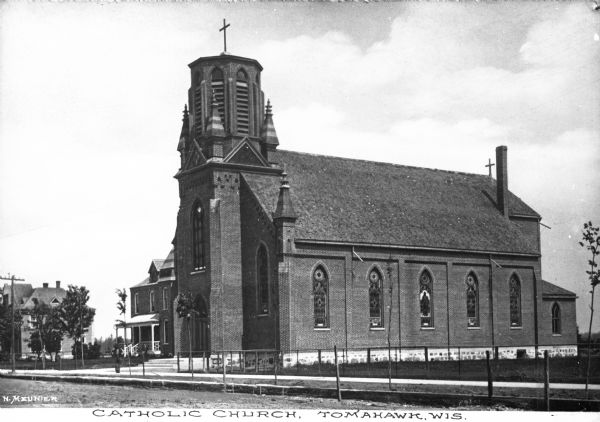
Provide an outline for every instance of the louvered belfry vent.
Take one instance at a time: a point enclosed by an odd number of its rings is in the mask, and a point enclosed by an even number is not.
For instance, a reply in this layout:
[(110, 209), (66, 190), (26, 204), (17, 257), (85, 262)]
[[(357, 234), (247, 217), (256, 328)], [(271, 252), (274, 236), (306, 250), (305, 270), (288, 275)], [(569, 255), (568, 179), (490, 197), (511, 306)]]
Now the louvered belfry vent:
[(246, 73), (243, 69), (237, 71), (236, 80), (236, 106), (237, 128), (238, 134), (249, 135), (249, 100), (248, 77)]
[(225, 123), (226, 127), (228, 127), (228, 123), (225, 115), (224, 86), (224, 79), (222, 69), (216, 68), (212, 71), (211, 78), (211, 84), (212, 94), (214, 97), (218, 106), (218, 111), (222, 121)]

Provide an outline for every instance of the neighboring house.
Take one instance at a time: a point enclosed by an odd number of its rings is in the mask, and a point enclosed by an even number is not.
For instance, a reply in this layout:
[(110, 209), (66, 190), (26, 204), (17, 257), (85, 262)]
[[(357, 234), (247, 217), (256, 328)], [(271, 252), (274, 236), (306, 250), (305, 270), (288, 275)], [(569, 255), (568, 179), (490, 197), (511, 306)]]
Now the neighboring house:
[[(32, 317), (29, 312), (39, 303), (44, 303), (50, 306), (55, 307), (59, 305), (66, 296), (66, 290), (61, 287), (61, 282), (56, 280), (55, 287), (49, 287), (49, 283), (43, 283), (41, 288), (33, 288), (31, 284), (25, 283), (15, 283), (14, 288), (15, 308), (20, 310), (22, 314), (22, 324), (19, 330), (15, 331), (16, 341), (15, 355), (23, 357), (33, 353), (28, 346), (31, 333), (34, 327), (32, 323)], [(61, 352), (64, 358), (71, 358), (71, 348), (73, 344), (73, 340), (65, 336), (62, 343)], [(11, 305), (11, 285), (7, 283), (3, 285), (2, 294), (2, 302)], [(84, 338), (86, 342), (92, 342), (93, 335), (92, 331), (92, 327), (90, 327)]]
[(151, 354), (157, 354), (167, 355), (172, 353), (173, 344), (172, 335), (172, 290), (175, 281), (174, 264), (174, 252), (172, 249), (166, 259), (152, 259), (148, 272), (148, 276), (141, 282), (130, 288), (130, 311), (131, 316), (126, 325), (129, 330), (128, 339), (132, 344), (135, 353), (141, 351), (140, 346), (144, 345)]
[[(261, 66), (256, 60), (228, 54), (197, 59), (189, 65), (191, 82), (178, 145), (181, 160), (178, 174), (180, 204), (171, 265), (153, 260), (147, 279), (131, 289), (134, 341), (149, 341), (166, 338), (161, 350), (172, 353), (189, 349), (214, 353), (223, 350), (276, 349), (291, 357), (298, 348), (309, 354), (339, 346), (362, 350), (387, 346), (388, 336), (393, 346), (426, 347), (435, 359), (449, 359), (459, 346), (469, 348), (471, 355), (483, 356), (491, 349), (504, 356), (534, 355), (536, 348), (550, 348), (555, 353), (572, 353), (577, 341), (574, 294), (541, 279), (540, 215), (508, 189), (507, 147), (496, 148), (496, 179), (489, 176), (280, 150), (270, 105), (261, 91)], [(184, 320), (176, 317), (172, 309), (161, 310), (156, 303), (165, 287), (173, 295), (191, 290), (197, 303), (191, 340)], [(163, 267), (171, 272), (168, 280), (160, 278)]]

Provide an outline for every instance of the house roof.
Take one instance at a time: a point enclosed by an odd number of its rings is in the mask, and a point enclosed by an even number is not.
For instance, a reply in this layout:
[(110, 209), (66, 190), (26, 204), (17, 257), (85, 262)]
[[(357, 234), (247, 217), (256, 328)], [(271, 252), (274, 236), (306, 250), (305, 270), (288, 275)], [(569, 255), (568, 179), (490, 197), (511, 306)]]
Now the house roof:
[(149, 284), (150, 284), (150, 277), (146, 277), (144, 280), (138, 283), (131, 287), (138, 287), (143, 286)]
[[(296, 238), (300, 239), (363, 243), (516, 253), (539, 254), (536, 242), (523, 236), (518, 227), (502, 216), (495, 204), (496, 183), (494, 179), (481, 175), (376, 162), (277, 150), (274, 154), (275, 161), (283, 165), (288, 175), (292, 200), (298, 219), (296, 223)], [(279, 192), (280, 178), (244, 172), (243, 177), (269, 215), (275, 211)], [(527, 216), (536, 219), (540, 216), (513, 193), (509, 193), (509, 211), (511, 215)]]
[(53, 288), (49, 287), (45, 288), (35, 288), (32, 293), (30, 297), (27, 299), (22, 308), (25, 309), (34, 309), (36, 302), (43, 303), (50, 305), (52, 300), (55, 298), (61, 302), (64, 297), (66, 297), (66, 293), (65, 289), (61, 288)]
[[(16, 305), (20, 305), (24, 304), (27, 298), (32, 294), (33, 290), (32, 285), (28, 283), (18, 283), (14, 282), (14, 296)], [(11, 300), (11, 287), (10, 283), (6, 283), (3, 287), (3, 295), (8, 295), (8, 304)]]
[(161, 259), (153, 259), (152, 262), (157, 270), (161, 270), (160, 269), (164, 263), (165, 260)]
[(543, 298), (547, 298), (549, 299), (561, 297), (562, 298), (569, 298), (574, 299), (576, 298), (576, 294), (572, 292), (554, 284), (544, 280), (542, 280), (542, 286)]
[(167, 269), (174, 268), (174, 248), (172, 248), (169, 253), (165, 260), (163, 260), (163, 264), (162, 265), (159, 269)]

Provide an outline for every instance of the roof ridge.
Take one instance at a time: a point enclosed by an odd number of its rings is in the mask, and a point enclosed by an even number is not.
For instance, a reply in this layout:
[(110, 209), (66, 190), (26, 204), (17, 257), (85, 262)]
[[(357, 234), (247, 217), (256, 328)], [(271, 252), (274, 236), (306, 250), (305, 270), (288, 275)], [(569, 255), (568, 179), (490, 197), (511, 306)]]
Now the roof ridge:
[(448, 173), (462, 175), (475, 176), (487, 179), (489, 179), (489, 176), (483, 174), (463, 172), (461, 171), (440, 169), (428, 167), (424, 167), (414, 166), (403, 164), (393, 163), (382, 161), (369, 160), (336, 156), (332, 155), (328, 155), (311, 153), (281, 149), (277, 149), (278, 152), (289, 153), (318, 157), (331, 158), (349, 161), (354, 161), (366, 163), (371, 163), (387, 165), (397, 167), (412, 169), (418, 169), (425, 170)]

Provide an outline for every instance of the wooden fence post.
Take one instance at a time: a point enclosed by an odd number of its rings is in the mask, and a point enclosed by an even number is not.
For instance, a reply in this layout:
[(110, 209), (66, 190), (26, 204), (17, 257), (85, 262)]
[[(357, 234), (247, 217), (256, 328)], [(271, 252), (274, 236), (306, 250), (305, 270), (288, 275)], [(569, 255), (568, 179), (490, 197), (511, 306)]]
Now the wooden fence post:
[(490, 351), (486, 349), (486, 364), (487, 368), (488, 388), (488, 397), (491, 398), (493, 397), (493, 377), (491, 365), (490, 360)]
[(224, 392), (226, 392), (227, 385), (226, 384), (226, 355), (224, 350), (222, 353), (223, 375), (223, 384)]
[(340, 383), (339, 368), (337, 350), (337, 348), (334, 344), (334, 354), (336, 373), (336, 381), (337, 397), (338, 401), (342, 401), (341, 394)]
[(550, 403), (549, 386), (550, 370), (549, 359), (549, 355), (548, 350), (544, 350), (544, 395), (545, 401), (546, 411), (550, 411)]

